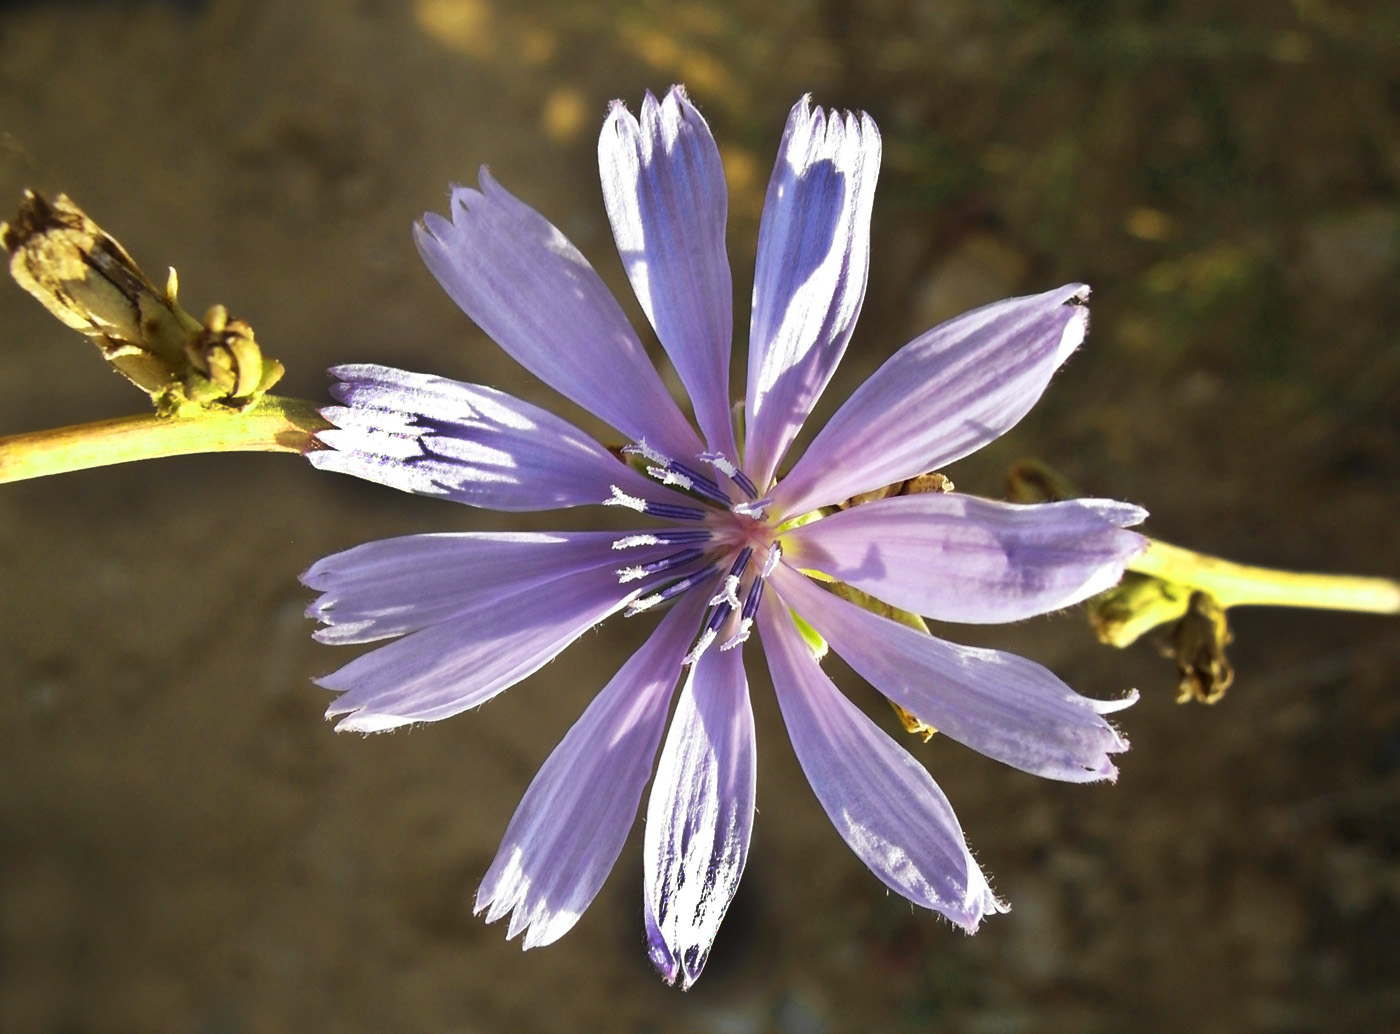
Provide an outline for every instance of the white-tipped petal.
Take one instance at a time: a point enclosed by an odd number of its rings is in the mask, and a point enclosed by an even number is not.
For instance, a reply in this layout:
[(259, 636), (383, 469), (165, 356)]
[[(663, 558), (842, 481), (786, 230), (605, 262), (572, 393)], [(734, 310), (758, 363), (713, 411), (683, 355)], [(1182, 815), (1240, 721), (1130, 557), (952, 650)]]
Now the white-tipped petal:
[(881, 154), (880, 136), (873, 121), (864, 113), (843, 113), (814, 108), (805, 96), (791, 111), (768, 189), (760, 224), (752, 309), (746, 407), (746, 441), (743, 468), (761, 492), (766, 491), (787, 449), (832, 376), (846, 348), (864, 298), (868, 271), (870, 219)]
[(658, 766), (648, 807), (644, 852), (644, 911), (650, 957), (664, 980), (689, 988), (700, 974), (744, 868), (753, 821), (756, 771), (752, 714), (740, 652), (707, 651), (690, 670)]
[(614, 102), (599, 139), (599, 162), (605, 203), (621, 259), (638, 299), (693, 402), (696, 418), (711, 448), (733, 453), (734, 443), (729, 410), (729, 363), (732, 329), (732, 284), (725, 246), (727, 191), (720, 154), (707, 125), (680, 87), (673, 87), (661, 102), (648, 92), (638, 121), (620, 102)]

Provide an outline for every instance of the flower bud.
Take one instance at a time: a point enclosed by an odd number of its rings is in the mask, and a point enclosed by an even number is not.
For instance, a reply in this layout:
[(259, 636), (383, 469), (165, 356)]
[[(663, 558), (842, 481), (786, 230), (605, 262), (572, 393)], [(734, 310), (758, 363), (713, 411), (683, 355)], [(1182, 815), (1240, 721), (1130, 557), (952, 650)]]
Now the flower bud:
[(246, 323), (230, 321), (222, 306), (216, 306), (203, 326), (176, 303), (177, 277), (172, 268), (164, 291), (157, 289), (120, 245), (63, 194), (50, 201), (28, 190), (14, 220), (0, 225), (0, 241), (11, 255), (10, 270), (17, 283), (41, 302), (57, 319), (88, 336), (117, 371), (150, 395), (160, 413), (171, 414), (217, 405), (243, 410), (282, 377), (281, 363), (263, 358)]

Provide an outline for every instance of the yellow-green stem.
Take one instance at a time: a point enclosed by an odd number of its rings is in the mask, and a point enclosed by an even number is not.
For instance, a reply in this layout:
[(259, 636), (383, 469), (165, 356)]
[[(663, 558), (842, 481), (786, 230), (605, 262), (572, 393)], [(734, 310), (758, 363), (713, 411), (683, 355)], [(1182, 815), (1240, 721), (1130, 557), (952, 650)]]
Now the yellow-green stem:
[(1208, 592), (1223, 606), (1256, 605), (1285, 606), (1400, 614), (1400, 583), (1382, 578), (1286, 572), (1238, 564), (1151, 539), (1148, 549), (1127, 564), (1129, 570)]
[(306, 453), (314, 447), (314, 433), (329, 427), (313, 402), (267, 395), (245, 411), (209, 408), (191, 415), (166, 417), (146, 414), (0, 438), (0, 483), (133, 461), (206, 452), (255, 451)]

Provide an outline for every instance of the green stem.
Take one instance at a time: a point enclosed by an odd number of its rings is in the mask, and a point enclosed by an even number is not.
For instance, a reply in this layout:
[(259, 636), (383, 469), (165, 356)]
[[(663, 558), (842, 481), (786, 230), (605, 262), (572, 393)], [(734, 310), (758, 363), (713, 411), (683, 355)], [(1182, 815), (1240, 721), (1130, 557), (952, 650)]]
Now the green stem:
[(0, 438), (0, 483), (141, 460), (208, 452), (259, 451), (306, 453), (315, 447), (314, 433), (330, 426), (319, 414), (313, 402), (267, 395), (243, 412), (226, 409), (205, 409), (192, 415), (163, 417), (151, 414), (121, 418)]
[(1254, 605), (1286, 606), (1384, 613), (1400, 613), (1400, 583), (1385, 578), (1295, 573), (1242, 565), (1150, 539), (1148, 549), (1127, 564), (1129, 570), (1208, 592), (1223, 606)]

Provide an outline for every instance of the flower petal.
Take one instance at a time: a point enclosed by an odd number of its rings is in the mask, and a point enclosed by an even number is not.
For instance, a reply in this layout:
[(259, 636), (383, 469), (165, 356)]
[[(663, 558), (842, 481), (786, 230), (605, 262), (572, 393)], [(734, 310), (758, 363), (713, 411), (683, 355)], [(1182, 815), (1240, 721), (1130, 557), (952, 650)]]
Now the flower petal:
[[(302, 583), (323, 594), (307, 609), (307, 615), (328, 626), (314, 633), (318, 641), (334, 644), (362, 643), (407, 634), (466, 614), (493, 607), (501, 597), (523, 592), (548, 582), (605, 567), (616, 569), (624, 558), (612, 547), (618, 536), (610, 532), (567, 532), (563, 533), (447, 533), (412, 535), (370, 542), (321, 559), (301, 576)], [(627, 564), (645, 564), (675, 550), (671, 545), (635, 547), (624, 556)]]
[(538, 670), (587, 630), (629, 602), (637, 593), (620, 584), (614, 570), (604, 568), (536, 583), (519, 592), (491, 594), (471, 608), (364, 655), (317, 681), (320, 686), (343, 693), (328, 709), (327, 716), (347, 715), (337, 724), (337, 731), (376, 732), (415, 722), (440, 720), (478, 705)]
[(1122, 701), (1100, 702), (1078, 695), (1043, 666), (1013, 654), (952, 644), (851, 604), (822, 589), (781, 563), (772, 575), (773, 585), (787, 604), (799, 613), (856, 672), (892, 701), (956, 741), (1031, 774), (1073, 782), (1117, 778), (1109, 755), (1127, 749), (1127, 743), (1100, 715), (1126, 705)]
[(1005, 911), (972, 856), (951, 806), (925, 769), (839, 691), (815, 660), (782, 604), (770, 594), (760, 611), (759, 625), (777, 697), (799, 762), (826, 813), (849, 846), (886, 885), (917, 905), (939, 912), (971, 933), (986, 913)]
[(729, 362), (732, 331), (732, 283), (725, 245), (727, 194), (721, 158), (710, 129), (678, 85), (660, 102), (648, 91), (638, 122), (619, 101), (614, 102), (600, 137), (598, 151), (604, 199), (620, 255), (637, 296), (694, 404), (695, 415), (711, 449), (737, 460), (729, 403)]
[(598, 694), (541, 767), (513, 816), (494, 860), (476, 896), (475, 912), (487, 911), (488, 923), (511, 913), (508, 938), (524, 931), (524, 949), (550, 944), (571, 929), (599, 891), (623, 847), (660, 744), (670, 701), (705, 601), (699, 593), (692, 593), (668, 613), (652, 635)]
[(1088, 320), (1086, 285), (1072, 284), (1045, 293), (998, 302), (944, 322), (903, 347), (853, 393), (821, 431), (773, 494), (773, 512), (794, 516), (943, 466), (980, 448), (1013, 427), (1037, 401), (1055, 371), (1084, 339)]
[(414, 230), (421, 256), (450, 296), (502, 348), (537, 377), (637, 442), (644, 437), (656, 448), (674, 455), (694, 455), (700, 441), (668, 393), (614, 297), (577, 249), (547, 220), (501, 187), (484, 167), (480, 174), (481, 191), (458, 186), (452, 193), (451, 222), (429, 212)]
[(787, 561), (801, 569), (815, 569), (869, 593), (894, 606), (943, 621), (978, 623), (1010, 622), (1069, 606), (1118, 583), (1127, 561), (1146, 547), (1142, 536), (1121, 530), (1121, 525), (1141, 523), (1147, 514), (1138, 507), (1102, 500), (1077, 500), (1029, 506), (994, 502), (960, 494), (931, 493), (896, 497), (865, 503), (809, 523), (783, 536)]
[(492, 388), (368, 364), (335, 367), (331, 372), (339, 380), (330, 391), (343, 405), (324, 408), (321, 413), (338, 427), (317, 435), (330, 449), (307, 454), (316, 467), (347, 473), (397, 488), (503, 511), (524, 511), (599, 504), (609, 499), (614, 484), (628, 495), (686, 506), (687, 499), (642, 476), (572, 424), (541, 408)]
[(651, 959), (668, 984), (680, 979), (683, 989), (692, 986), (702, 970), (721, 921), (739, 883), (747, 855), (754, 810), (756, 770), (753, 719), (740, 650), (722, 651), (711, 649), (694, 664), (683, 689), (659, 763), (648, 806), (644, 845), (645, 919)]
[(761, 216), (751, 319), (744, 469), (762, 492), (767, 488), (786, 450), (828, 382), (846, 347), (862, 304), (867, 282), (871, 209), (881, 154), (880, 135), (869, 115), (811, 109), (805, 96), (791, 111)]

